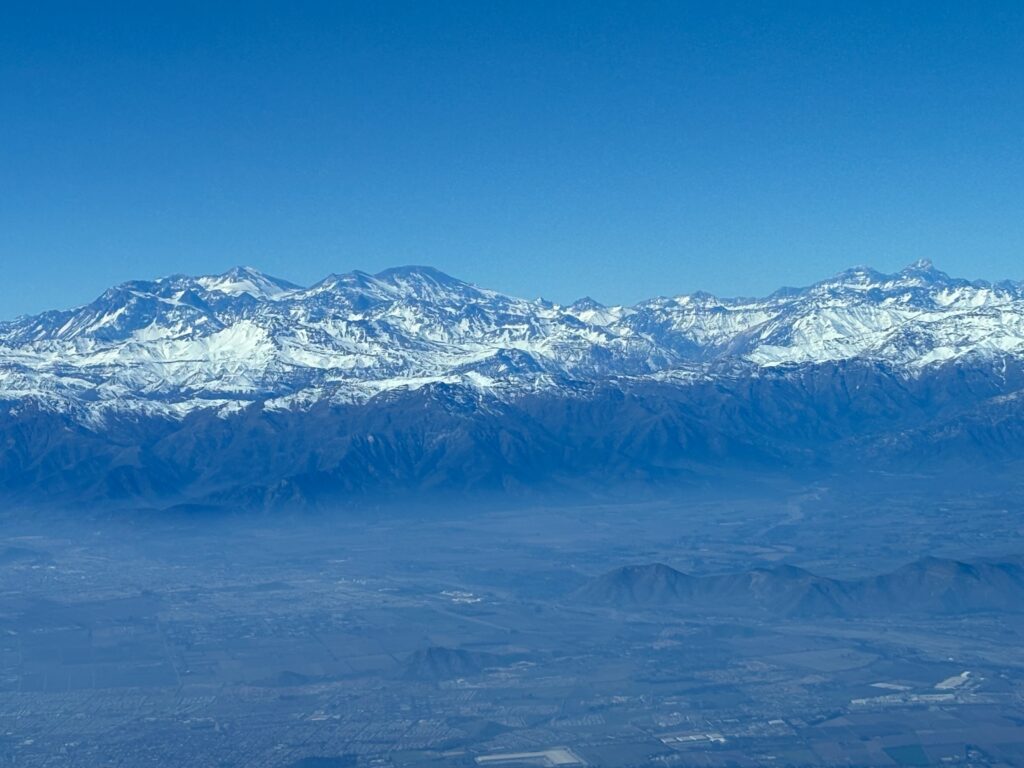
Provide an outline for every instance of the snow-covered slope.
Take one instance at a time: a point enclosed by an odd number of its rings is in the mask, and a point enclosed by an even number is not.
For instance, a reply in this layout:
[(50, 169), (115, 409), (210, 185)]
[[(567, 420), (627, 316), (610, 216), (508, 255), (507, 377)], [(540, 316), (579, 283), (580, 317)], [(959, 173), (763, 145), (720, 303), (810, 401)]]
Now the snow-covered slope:
[(85, 306), (0, 323), (0, 401), (25, 402), (93, 421), (115, 411), (178, 416), (209, 407), (226, 413), (257, 400), (270, 409), (304, 408), (320, 402), (359, 403), (383, 391), (441, 383), (461, 384), (506, 402), (525, 395), (624, 378), (714, 377), (717, 370), (749, 370), (850, 361), (882, 362), (910, 377), (938, 364), (979, 359), (1024, 358), (1024, 287), (1019, 283), (972, 282), (951, 278), (924, 261), (891, 276), (858, 267), (804, 289), (786, 289), (764, 299), (719, 299), (703, 293), (650, 300), (632, 307), (607, 307), (587, 298), (568, 306), (517, 298), (473, 286), (428, 267), (401, 267), (374, 275), (358, 272), (330, 276), (306, 289), (243, 267), (218, 276), (179, 276), (120, 284)]

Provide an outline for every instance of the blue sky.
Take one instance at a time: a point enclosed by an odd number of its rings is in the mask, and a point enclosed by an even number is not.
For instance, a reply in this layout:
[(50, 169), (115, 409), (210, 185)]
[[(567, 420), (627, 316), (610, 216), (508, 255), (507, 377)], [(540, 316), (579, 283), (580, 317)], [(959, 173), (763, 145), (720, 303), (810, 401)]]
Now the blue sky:
[(926, 256), (948, 272), (970, 277), (1024, 278), (1024, 3), (884, 3), (480, 2), (137, 3), (4, 4), (0, 25), (0, 317), (81, 303), (121, 280), (179, 272), (211, 273), (244, 263), (303, 284), (330, 273), (422, 262), (500, 291), (567, 301), (586, 294), (611, 303), (703, 289), (722, 294), (763, 294), (783, 284), (804, 284), (859, 262), (889, 270)]

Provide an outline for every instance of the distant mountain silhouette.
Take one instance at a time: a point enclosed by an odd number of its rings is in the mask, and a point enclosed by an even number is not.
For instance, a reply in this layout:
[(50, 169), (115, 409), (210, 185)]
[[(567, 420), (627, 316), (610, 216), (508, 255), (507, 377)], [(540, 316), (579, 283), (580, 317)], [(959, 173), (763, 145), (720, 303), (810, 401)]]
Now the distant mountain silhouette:
[(928, 556), (887, 574), (859, 580), (833, 580), (793, 566), (762, 568), (736, 574), (693, 576), (659, 563), (621, 567), (595, 578), (572, 595), (580, 603), (630, 609), (665, 608), (711, 614), (763, 613), (796, 617), (867, 616), (906, 613), (957, 614), (987, 611), (1024, 612), (1024, 561), (1016, 557), (997, 562), (967, 563)]

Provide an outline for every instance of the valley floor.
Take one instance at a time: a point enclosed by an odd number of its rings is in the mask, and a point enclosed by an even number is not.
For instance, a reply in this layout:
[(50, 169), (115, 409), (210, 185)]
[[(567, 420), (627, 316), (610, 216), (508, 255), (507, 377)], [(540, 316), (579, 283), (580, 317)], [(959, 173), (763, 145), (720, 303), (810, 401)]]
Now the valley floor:
[(475, 514), (273, 520), (267, 517), (68, 521), (7, 515), (0, 528), (0, 766), (184, 766), (329, 768), (333, 766), (638, 765), (1018, 765), (1024, 762), (1024, 613), (872, 620), (686, 616), (667, 610), (626, 613), (574, 602), (572, 592), (597, 574), (628, 563), (664, 562), (691, 573), (712, 573), (785, 562), (843, 578), (881, 572), (927, 554), (967, 559), (1024, 552), (1024, 497), (1017, 488), (902, 482), (734, 492), (648, 504), (479, 511)]

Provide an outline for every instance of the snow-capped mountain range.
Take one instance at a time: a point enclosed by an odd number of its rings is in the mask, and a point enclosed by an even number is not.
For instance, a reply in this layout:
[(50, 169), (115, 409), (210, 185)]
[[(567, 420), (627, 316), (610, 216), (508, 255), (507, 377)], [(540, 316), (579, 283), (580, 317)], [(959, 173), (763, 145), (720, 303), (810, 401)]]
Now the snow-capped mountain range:
[(878, 363), (911, 378), (943, 365), (1024, 358), (1024, 284), (1011, 282), (993, 283), (952, 278), (922, 260), (893, 275), (857, 267), (803, 289), (783, 289), (764, 299), (722, 299), (703, 293), (648, 300), (633, 306), (605, 306), (587, 298), (569, 305), (513, 297), (465, 283), (429, 267), (400, 267), (371, 275), (361, 272), (332, 275), (310, 287), (301, 287), (245, 267), (214, 276), (176, 276), (117, 285), (88, 305), (0, 322), (0, 401), (31, 404), (95, 423), (111, 413), (137, 412), (178, 418), (200, 409), (226, 413), (254, 404), (269, 410), (301, 410), (317, 403), (360, 403), (386, 392), (442, 383), (465, 387), (485, 397), (508, 402), (525, 395), (623, 379), (681, 380), (851, 361)]
[(859, 267), (803, 289), (783, 289), (764, 299), (720, 299), (704, 294), (652, 299), (633, 306), (603, 306), (587, 298), (569, 305), (511, 297), (420, 267), (333, 275), (306, 289), (243, 267), (215, 277), (177, 276), (113, 287), (90, 305), (0, 323), (0, 503), (18, 506), (263, 509), (294, 505), (327, 509), (388, 499), (425, 503), (439, 495), (459, 504), (480, 494), (547, 494), (660, 493), (753, 477), (895, 476), (1017, 478), (1024, 455), (1024, 286), (953, 279), (923, 261), (890, 276)]

